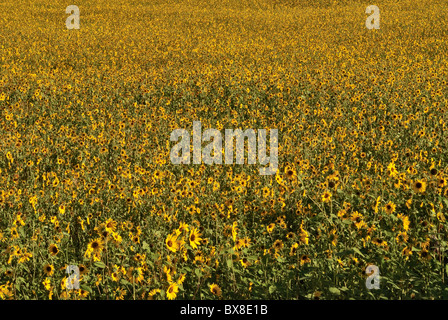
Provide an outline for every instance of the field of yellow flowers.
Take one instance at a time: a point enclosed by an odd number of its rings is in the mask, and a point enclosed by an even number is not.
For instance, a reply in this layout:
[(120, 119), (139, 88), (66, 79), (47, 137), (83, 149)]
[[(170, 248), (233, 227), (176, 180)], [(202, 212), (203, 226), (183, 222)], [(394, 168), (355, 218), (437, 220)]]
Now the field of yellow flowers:
[[(443, 0), (364, 1), (290, 0), (162, 0), (132, 1), (80, 0), (76, 2), (35, 0), (4, 0), (0, 6), (0, 299), (447, 299), (448, 129), (447, 120), (448, 42), (448, 3)], [(170, 161), (170, 133), (179, 127), (191, 130), (193, 121), (201, 121), (204, 128), (277, 128), (279, 133), (279, 169), (275, 175), (260, 176), (257, 165), (173, 165)], [(381, 11), (381, 29), (366, 29), (366, 6), (377, 5)], [(80, 30), (68, 30), (65, 24), (67, 5), (77, 5), (80, 10)], [(366, 289), (366, 269), (370, 264), (380, 268), (380, 289)], [(79, 280), (66, 272), (68, 266), (79, 270)]]

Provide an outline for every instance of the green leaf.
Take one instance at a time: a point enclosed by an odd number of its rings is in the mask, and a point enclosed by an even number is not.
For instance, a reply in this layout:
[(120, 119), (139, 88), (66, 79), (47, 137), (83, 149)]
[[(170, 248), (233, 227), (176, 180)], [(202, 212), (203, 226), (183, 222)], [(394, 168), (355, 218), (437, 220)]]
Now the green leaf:
[(228, 268), (233, 268), (233, 262), (230, 258), (229, 260), (228, 258), (227, 263)]
[(360, 252), (360, 250), (356, 248), (352, 248), (355, 253), (357, 253), (363, 257), (365, 256)]
[(92, 293), (92, 289), (88, 286), (84, 284), (79, 286), (81, 287), (80, 288), (85, 290), (89, 292), (91, 295)]
[(334, 287), (330, 287), (329, 290), (331, 293), (338, 295), (340, 295), (340, 290)]
[(25, 237), (24, 229), (21, 227), (19, 229), (20, 236), (21, 235), (24, 239)]
[(99, 261), (95, 262), (94, 261), (94, 266), (102, 269), (106, 267), (106, 266), (103, 262)]
[(275, 285), (271, 285), (269, 288), (269, 293), (271, 294), (275, 292), (277, 288), (276, 287)]
[(195, 269), (195, 274), (196, 274), (199, 279), (202, 275), (201, 271), (199, 269)]
[(130, 282), (123, 278), (120, 280), (120, 283), (123, 285), (127, 285), (132, 284)]

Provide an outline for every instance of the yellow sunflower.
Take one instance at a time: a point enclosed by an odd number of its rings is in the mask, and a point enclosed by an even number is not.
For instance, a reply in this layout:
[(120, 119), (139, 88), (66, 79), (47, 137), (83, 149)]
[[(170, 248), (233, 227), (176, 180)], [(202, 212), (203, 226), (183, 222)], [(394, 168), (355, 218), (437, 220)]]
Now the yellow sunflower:
[(167, 298), (170, 300), (172, 300), (176, 298), (178, 291), (178, 286), (176, 282), (173, 282), (168, 288), (166, 292)]
[(385, 205), (384, 210), (385, 210), (387, 214), (392, 214), (396, 209), (396, 205), (392, 202), (390, 202)]
[(190, 245), (193, 249), (196, 249), (198, 245), (200, 245), (202, 238), (200, 238), (201, 235), (197, 229), (198, 228), (193, 228), (190, 233), (189, 239)]
[(47, 264), (45, 265), (44, 265), (43, 269), (44, 273), (48, 276), (52, 276), (54, 273), (54, 268), (51, 264)]
[(170, 234), (166, 239), (166, 241), (165, 242), (167, 247), (170, 251), (175, 252), (177, 251), (179, 247), (179, 242), (178, 244), (177, 237), (174, 235)]
[(415, 193), (424, 193), (426, 189), (426, 182), (423, 180), (416, 180), (412, 185), (412, 189), (413, 189)]
[(215, 285), (214, 283), (210, 285), (210, 292), (213, 294), (217, 296), (221, 296), (222, 292), (221, 288), (216, 284)]

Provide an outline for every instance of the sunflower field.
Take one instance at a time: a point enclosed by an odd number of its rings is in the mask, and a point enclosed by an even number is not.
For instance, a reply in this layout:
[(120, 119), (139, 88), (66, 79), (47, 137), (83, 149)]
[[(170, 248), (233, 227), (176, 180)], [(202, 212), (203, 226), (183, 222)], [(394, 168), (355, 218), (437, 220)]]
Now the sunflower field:
[[(381, 0), (375, 3), (362, 0), (72, 0), (3, 0), (0, 9), (0, 299), (136, 300), (163, 299), (448, 299), (448, 111), (448, 3), (444, 0)], [(191, 131), (193, 121), (201, 121), (205, 129), (278, 129), (278, 171), (272, 175), (259, 175), (259, 164), (172, 164), (170, 133), (179, 127)], [(366, 6), (378, 5), (381, 17), (379, 30), (366, 28)], [(79, 6), (80, 29), (66, 28), (67, 6)], [(368, 267), (374, 265), (379, 269), (379, 288), (367, 289)]]

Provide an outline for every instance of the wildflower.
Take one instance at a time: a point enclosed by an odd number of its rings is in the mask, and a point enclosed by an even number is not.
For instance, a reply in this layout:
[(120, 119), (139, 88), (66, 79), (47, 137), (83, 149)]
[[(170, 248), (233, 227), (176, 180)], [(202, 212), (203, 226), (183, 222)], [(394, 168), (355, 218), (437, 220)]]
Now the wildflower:
[(412, 188), (413, 189), (415, 193), (424, 193), (426, 189), (426, 182), (422, 180), (418, 180), (413, 183)]
[(274, 249), (277, 251), (281, 250), (283, 247), (283, 242), (280, 240), (276, 240), (273, 245)]
[(190, 233), (189, 239), (190, 245), (193, 249), (196, 249), (198, 245), (200, 245), (202, 238), (200, 238), (201, 235), (197, 229), (198, 228), (193, 228)]
[(105, 225), (105, 229), (106, 231), (111, 233), (115, 232), (117, 224), (117, 222), (110, 218), (106, 220)]
[(250, 264), (250, 263), (248, 259), (247, 258), (244, 258), (240, 259), (240, 262), (243, 267), (246, 268), (251, 265)]
[(171, 234), (166, 238), (165, 242), (167, 247), (170, 251), (175, 252), (178, 250), (179, 246), (179, 244), (177, 240), (177, 237)]
[(51, 287), (51, 282), (49, 278), (48, 277), (41, 283), (44, 285), (45, 289), (49, 291)]
[(59, 250), (56, 244), (51, 244), (49, 248), (49, 253), (53, 256), (57, 255), (59, 251)]
[(178, 291), (178, 287), (177, 283), (173, 282), (175, 283), (170, 284), (170, 285), (167, 290), (166, 293), (168, 299), (171, 300), (175, 299), (177, 295)]
[(215, 285), (214, 283), (210, 285), (210, 292), (213, 294), (217, 296), (221, 296), (222, 292), (221, 288), (216, 284)]
[(322, 202), (327, 203), (325, 202), (330, 202), (332, 195), (329, 191), (325, 191), (322, 195)]
[(393, 202), (390, 202), (385, 205), (384, 210), (385, 210), (387, 214), (391, 214), (395, 212), (396, 206)]
[(363, 216), (357, 211), (355, 211), (351, 216), (351, 220), (354, 222), (357, 229), (360, 229), (366, 226), (366, 224), (363, 220)]
[(306, 255), (302, 255), (300, 259), (300, 265), (307, 264), (305, 263), (310, 263), (311, 261), (310, 257), (309, 256), (305, 254)]
[(43, 269), (44, 273), (48, 276), (52, 276), (54, 273), (54, 267), (52, 265), (48, 264), (44, 265)]

